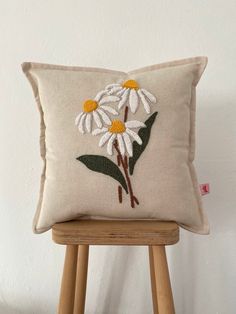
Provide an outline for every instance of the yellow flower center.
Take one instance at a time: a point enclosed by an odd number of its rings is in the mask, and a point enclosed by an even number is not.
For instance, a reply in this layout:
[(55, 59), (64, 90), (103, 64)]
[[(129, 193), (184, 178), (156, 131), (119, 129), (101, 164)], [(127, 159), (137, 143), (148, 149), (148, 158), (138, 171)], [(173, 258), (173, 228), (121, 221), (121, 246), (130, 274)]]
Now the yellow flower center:
[(90, 99), (88, 100), (86, 100), (83, 105), (83, 111), (88, 113), (93, 111), (97, 109), (98, 105), (99, 104), (95, 101)]
[(126, 129), (125, 125), (122, 121), (118, 120), (114, 120), (113, 119), (112, 124), (109, 129), (110, 132), (113, 133), (123, 133)]
[(128, 80), (123, 83), (123, 87), (137, 90), (138, 88), (139, 90), (139, 86), (138, 83), (134, 80)]

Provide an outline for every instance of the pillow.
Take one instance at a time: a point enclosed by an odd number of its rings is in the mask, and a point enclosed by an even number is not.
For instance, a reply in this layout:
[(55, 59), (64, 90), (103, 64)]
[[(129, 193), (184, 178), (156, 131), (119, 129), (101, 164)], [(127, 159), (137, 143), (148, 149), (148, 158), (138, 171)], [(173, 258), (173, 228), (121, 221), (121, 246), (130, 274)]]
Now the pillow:
[(195, 89), (207, 63), (207, 57), (197, 57), (146, 67), (128, 72), (96, 68), (61, 66), (36, 63), (23, 63), (22, 68), (32, 86), (41, 117), (41, 131), (40, 140), (41, 156), (44, 162), (38, 206), (33, 223), (34, 233), (41, 233), (50, 229), (53, 224), (74, 219), (151, 219), (176, 221), (180, 226), (196, 233), (205, 234), (209, 232), (208, 223), (203, 211), (199, 188), (193, 164), (195, 145)]

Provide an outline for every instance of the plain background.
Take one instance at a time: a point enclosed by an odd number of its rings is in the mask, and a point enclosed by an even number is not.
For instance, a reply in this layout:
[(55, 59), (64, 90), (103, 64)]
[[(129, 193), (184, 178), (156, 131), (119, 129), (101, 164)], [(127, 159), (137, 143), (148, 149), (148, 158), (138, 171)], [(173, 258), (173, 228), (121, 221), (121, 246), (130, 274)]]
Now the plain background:
[[(212, 192), (203, 198), (211, 226), (211, 236), (198, 236), (182, 230), (180, 243), (168, 249), (168, 254), (177, 314), (234, 314), (236, 310), (236, 209), (236, 82), (235, 78), (236, 60), (236, 0), (209, 0), (205, 1), (183, 0), (116, 1), (106, 0), (52, 0), (48, 1), (24, 0), (0, 0), (0, 7), (0, 166), (0, 314), (52, 314), (56, 312), (64, 254), (64, 247), (52, 243), (50, 232), (40, 235), (32, 235), (31, 224), (38, 197), (39, 181), (42, 163), (39, 157), (39, 117), (31, 89), (19, 66), (24, 60), (59, 64), (103, 67), (126, 71), (151, 64), (198, 55), (207, 55), (209, 59), (208, 67), (198, 87), (197, 124), (197, 151), (195, 163), (200, 182), (210, 182)], [(146, 247), (92, 247), (90, 253), (86, 314), (152, 314), (147, 251)]]

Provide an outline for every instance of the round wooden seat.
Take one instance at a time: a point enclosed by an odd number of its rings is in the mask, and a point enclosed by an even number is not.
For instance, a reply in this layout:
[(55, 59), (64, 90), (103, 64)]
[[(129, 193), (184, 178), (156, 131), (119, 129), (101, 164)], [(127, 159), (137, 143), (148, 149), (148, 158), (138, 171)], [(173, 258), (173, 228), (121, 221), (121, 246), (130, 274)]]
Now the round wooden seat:
[(55, 224), (52, 228), (52, 237), (55, 242), (67, 246), (61, 287), (61, 291), (58, 312), (60, 314), (84, 314), (88, 263), (89, 251), (89, 245), (144, 245), (149, 247), (150, 272), (154, 314), (173, 314), (175, 313), (165, 249), (165, 245), (169, 245), (177, 243), (179, 239), (179, 226), (174, 222), (138, 220), (134, 221), (114, 220), (81, 220), (59, 223)]
[(80, 245), (78, 244), (99, 245), (166, 245), (175, 244), (179, 239), (179, 226), (174, 222), (148, 221), (140, 221), (102, 220), (81, 220), (79, 221), (74, 221), (59, 223), (55, 224), (52, 229), (52, 238), (57, 243), (66, 245), (71, 244)]

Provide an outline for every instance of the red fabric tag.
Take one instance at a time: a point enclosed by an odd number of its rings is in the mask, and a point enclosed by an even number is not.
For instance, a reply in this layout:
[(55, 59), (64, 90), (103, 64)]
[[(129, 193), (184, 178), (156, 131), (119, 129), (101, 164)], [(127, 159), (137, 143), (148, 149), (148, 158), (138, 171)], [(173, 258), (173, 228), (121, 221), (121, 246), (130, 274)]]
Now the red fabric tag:
[(205, 195), (210, 193), (210, 187), (209, 183), (203, 183), (205, 184), (201, 184), (199, 185), (200, 189), (201, 195)]

